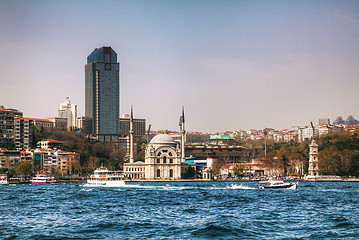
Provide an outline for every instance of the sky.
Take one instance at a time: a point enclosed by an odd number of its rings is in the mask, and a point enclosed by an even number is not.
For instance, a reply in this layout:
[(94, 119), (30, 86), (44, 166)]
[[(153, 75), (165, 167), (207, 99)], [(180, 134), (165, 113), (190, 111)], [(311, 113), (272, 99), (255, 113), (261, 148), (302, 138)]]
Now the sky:
[(120, 114), (127, 114), (133, 104), (135, 118), (145, 118), (154, 130), (168, 129), (177, 131), (182, 105), (185, 109), (187, 130), (206, 132), (271, 128), (280, 129), (309, 125), (311, 121), (318, 124), (318, 118), (329, 118), (333, 122), (338, 115), (346, 119), (350, 114), (359, 120), (359, 1), (301, 0), (282, 1), (276, 0), (232, 0), (166, 0), (91, 1), (87, 0), (68, 1), (0, 0), (0, 105), (22, 111), (25, 117), (45, 118), (58, 116), (59, 105), (69, 97), (71, 103), (78, 104), (78, 116), (85, 116), (85, 70), (86, 58), (96, 47), (111, 46), (117, 53), (120, 64)]

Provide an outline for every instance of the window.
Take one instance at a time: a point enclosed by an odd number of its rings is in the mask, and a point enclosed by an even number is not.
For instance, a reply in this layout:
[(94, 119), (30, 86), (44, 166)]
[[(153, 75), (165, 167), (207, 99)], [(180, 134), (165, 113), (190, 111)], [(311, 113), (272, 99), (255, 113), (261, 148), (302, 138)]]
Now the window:
[(160, 163), (160, 159), (157, 159), (157, 163)]
[(163, 159), (163, 163), (166, 163), (166, 156), (164, 156)]
[(173, 159), (170, 159), (170, 163), (172, 164), (173, 163)]
[(160, 169), (157, 169), (157, 176), (159, 179), (160, 175)]
[(170, 178), (174, 177), (173, 176), (173, 169), (170, 169)]

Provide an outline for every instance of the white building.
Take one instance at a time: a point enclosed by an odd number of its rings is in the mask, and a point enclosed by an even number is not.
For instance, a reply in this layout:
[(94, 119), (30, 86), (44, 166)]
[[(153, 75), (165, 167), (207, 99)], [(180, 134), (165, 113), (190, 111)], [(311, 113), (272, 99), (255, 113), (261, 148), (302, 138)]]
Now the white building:
[(301, 142), (302, 142), (308, 139), (312, 139), (313, 137), (318, 136), (318, 129), (315, 128), (314, 131), (314, 135), (316, 136), (313, 136), (313, 128), (311, 127), (303, 127), (305, 128), (300, 128), (298, 132), (298, 141)]
[(77, 105), (73, 104), (70, 103), (69, 98), (67, 98), (67, 100), (63, 103), (60, 104), (60, 108), (58, 111), (59, 118), (66, 118), (67, 120), (67, 126), (68, 130), (72, 129), (72, 128), (76, 127), (77, 111)]

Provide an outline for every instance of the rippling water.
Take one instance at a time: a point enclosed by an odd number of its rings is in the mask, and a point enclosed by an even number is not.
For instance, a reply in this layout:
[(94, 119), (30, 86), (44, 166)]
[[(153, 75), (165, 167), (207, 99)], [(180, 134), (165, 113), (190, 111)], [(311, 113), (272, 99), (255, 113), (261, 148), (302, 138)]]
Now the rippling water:
[(255, 182), (191, 182), (145, 183), (131, 183), (125, 187), (119, 188), (85, 187), (81, 184), (15, 185), (0, 185), (0, 239), (340, 239), (359, 239), (359, 183), (343, 182), (324, 182), (320, 183), (300, 182), (298, 190), (279, 190), (257, 189), (259, 183)]

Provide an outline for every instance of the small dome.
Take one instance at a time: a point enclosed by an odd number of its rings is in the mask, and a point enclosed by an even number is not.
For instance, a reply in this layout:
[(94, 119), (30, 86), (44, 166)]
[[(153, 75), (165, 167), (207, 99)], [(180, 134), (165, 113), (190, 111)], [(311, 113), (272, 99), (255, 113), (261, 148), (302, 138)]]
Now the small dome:
[(157, 135), (153, 138), (152, 139), (150, 142), (150, 144), (176, 144), (176, 143), (171, 136), (164, 134), (161, 134)]

